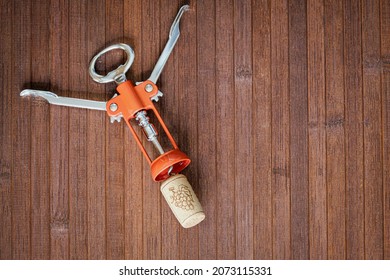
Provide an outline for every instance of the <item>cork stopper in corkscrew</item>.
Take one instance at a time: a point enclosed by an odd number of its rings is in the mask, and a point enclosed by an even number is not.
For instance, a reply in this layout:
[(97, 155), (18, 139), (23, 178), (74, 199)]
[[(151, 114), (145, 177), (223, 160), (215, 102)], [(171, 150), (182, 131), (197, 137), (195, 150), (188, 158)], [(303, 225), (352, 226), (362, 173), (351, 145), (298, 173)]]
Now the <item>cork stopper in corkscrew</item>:
[(166, 201), (177, 219), (181, 225), (185, 228), (189, 228), (194, 226), (198, 224), (205, 219), (205, 215), (201, 205), (197, 197), (187, 179), (183, 174), (177, 174), (172, 176), (165, 181), (161, 185), (161, 191)]

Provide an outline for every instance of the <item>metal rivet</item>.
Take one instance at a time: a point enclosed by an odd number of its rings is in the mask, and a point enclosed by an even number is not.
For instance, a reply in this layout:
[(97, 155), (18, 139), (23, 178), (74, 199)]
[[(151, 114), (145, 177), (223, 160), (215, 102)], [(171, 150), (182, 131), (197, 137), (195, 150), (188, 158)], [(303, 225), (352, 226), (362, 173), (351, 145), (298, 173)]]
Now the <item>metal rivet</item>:
[(115, 103), (111, 103), (109, 107), (112, 112), (114, 112), (118, 110), (118, 105)]
[(153, 91), (153, 86), (151, 84), (147, 84), (145, 87), (145, 91), (149, 93)]

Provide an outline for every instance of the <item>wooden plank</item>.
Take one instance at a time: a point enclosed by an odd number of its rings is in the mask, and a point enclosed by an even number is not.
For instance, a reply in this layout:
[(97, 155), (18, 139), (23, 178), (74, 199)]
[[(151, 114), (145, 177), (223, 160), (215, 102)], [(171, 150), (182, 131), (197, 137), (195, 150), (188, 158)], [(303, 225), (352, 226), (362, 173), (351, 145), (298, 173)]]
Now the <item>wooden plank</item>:
[[(50, 259), (50, 205), (49, 150), (50, 113), (49, 104), (41, 100), (29, 99), (32, 104), (31, 111), (31, 161), (33, 164), (31, 166), (31, 259)], [(49, 24), (50, 18), (47, 17), (50, 6), (48, 1), (34, 1), (32, 4), (32, 25), (31, 29), (32, 33), (31, 40), (31, 88), (35, 88), (43, 90), (48, 90), (50, 81), (49, 64)]]
[[(106, 224), (105, 181), (106, 177), (105, 162), (106, 123), (107, 115), (103, 112), (91, 110), (87, 112), (87, 142), (92, 144), (87, 145), (87, 179), (88, 215), (87, 219), (88, 223), (88, 259), (106, 259)], [(105, 45), (105, 1), (95, 1), (91, 5), (89, 1), (87, 5), (88, 15), (87, 38), (88, 59), (90, 59)], [(91, 77), (87, 77), (87, 85), (88, 99), (102, 101), (107, 99), (105, 87), (93, 81)], [(102, 63), (97, 65), (97, 70), (100, 67), (104, 69), (105, 63), (105, 59), (103, 56)]]
[(252, 60), (251, 54), (252, 50), (251, 33), (251, 1), (234, 1), (234, 62), (235, 114), (235, 130), (236, 134), (235, 143), (235, 183), (237, 187), (235, 190), (236, 203), (235, 207), (236, 215), (236, 259), (253, 259), (253, 175), (252, 140), (252, 71)]
[[(69, 237), (70, 259), (87, 259), (88, 254), (87, 247), (87, 230), (88, 226), (87, 221), (88, 212), (87, 193), (87, 110), (84, 109), (72, 108), (68, 110), (70, 115), (69, 124), (69, 201), (70, 206), (69, 211)], [(69, 12), (68, 16), (69, 20), (69, 71), (68, 75), (70, 92), (69, 93), (72, 97), (86, 99), (86, 82), (88, 77), (88, 64), (86, 63), (90, 58), (87, 57), (87, 0), (75, 2), (69, 5)]]
[(11, 105), (13, 112), (21, 112), (18, 114), (12, 114), (12, 165), (11, 169), (12, 179), (12, 196), (11, 200), (12, 206), (12, 257), (15, 259), (27, 259), (31, 258), (31, 239), (30, 235), (31, 227), (31, 217), (30, 213), (31, 207), (31, 157), (30, 153), (31, 149), (31, 123), (30, 119), (31, 107), (31, 103), (26, 99), (22, 100), (18, 93), (26, 86), (30, 80), (31, 43), (31, 3), (26, 3), (15, 2), (12, 9), (13, 17), (12, 56), (12, 85), (10, 95), (12, 92)]
[(308, 48), (307, 52), (308, 56), (308, 138), (309, 197), (309, 237), (310, 259), (327, 259), (327, 196), (326, 173), (326, 142), (325, 119), (326, 115), (325, 108), (325, 61), (324, 38), (324, 3), (316, 0), (310, 0), (307, 4), (307, 16)]
[(325, 0), (325, 47), (326, 75), (325, 79), (326, 83), (326, 137), (327, 145), (326, 158), (327, 162), (326, 173), (327, 177), (328, 239), (328, 259), (345, 259), (345, 231), (345, 144), (344, 129), (345, 125), (344, 98), (344, 78), (343, 35), (344, 31), (343, 22), (343, 6), (341, 1)]
[(384, 259), (390, 259), (390, 6), (388, 1), (381, 0), (380, 14), (381, 22), (380, 21), (381, 29), (381, 47), (382, 69), (382, 128), (383, 138), (382, 142), (383, 144), (382, 148), (383, 160), (383, 191), (384, 235)]
[[(142, 186), (143, 190), (143, 248), (143, 259), (162, 259), (161, 244), (161, 203), (162, 203), (159, 185), (152, 180), (151, 171), (150, 167), (146, 160), (142, 157), (143, 169), (143, 182)], [(159, 27), (160, 15), (160, 4), (150, 0), (142, 3), (142, 30), (143, 34), (149, 34), (146, 36), (142, 36), (142, 66), (144, 75), (143, 80), (148, 78), (161, 52), (160, 45), (160, 31)], [(147, 141), (143, 134), (139, 136), (143, 139), (143, 145), (148, 148), (149, 154), (151, 158), (155, 159), (158, 154), (151, 143)], [(151, 122), (157, 124), (156, 120), (152, 119)]]
[(199, 147), (197, 157), (198, 185), (201, 190), (199, 194), (199, 198), (202, 203), (203, 208), (207, 217), (199, 227), (199, 259), (215, 259), (217, 254), (216, 250), (217, 242), (217, 227), (215, 223), (216, 215), (215, 203), (217, 196), (214, 186), (216, 185), (216, 165), (215, 142), (209, 139), (215, 139), (215, 106), (216, 102), (215, 95), (215, 39), (215, 3), (210, 1), (197, 1), (196, 11), (197, 15), (197, 37), (196, 46), (198, 54), (197, 59), (197, 78), (198, 110), (197, 114), (198, 134), (198, 141), (197, 143)]
[[(164, 94), (164, 101), (156, 105), (162, 117), (166, 123), (170, 132), (181, 149), (181, 144), (179, 141), (181, 132), (179, 129), (180, 124), (179, 120), (184, 118), (180, 118), (179, 107), (179, 95), (181, 94), (178, 90), (178, 85), (181, 75), (179, 75), (180, 70), (178, 63), (177, 55), (180, 48), (184, 45), (183, 42), (185, 40), (181, 34), (177, 43), (167, 62), (159, 79), (160, 89)], [(162, 259), (180, 259), (180, 229), (181, 227), (164, 198), (161, 198), (161, 227), (162, 232), (161, 237), (161, 245)], [(160, 50), (162, 51), (167, 41), (170, 28), (176, 14), (180, 7), (178, 1), (170, 1), (168, 6), (163, 4), (160, 7)], [(167, 137), (162, 133), (160, 139), (163, 147), (171, 147)], [(187, 16), (187, 12), (183, 16), (182, 20)], [(180, 27), (184, 24), (181, 22)], [(162, 130), (160, 126), (159, 130)]]
[(289, 80), (288, 61), (289, 56), (288, 51), (288, 2), (284, 0), (271, 2), (271, 60), (272, 120), (272, 204), (273, 210), (272, 214), (273, 232), (273, 259), (291, 259), (291, 240), (290, 235), (291, 231), (290, 222), (290, 166), (289, 149), (290, 145), (289, 128), (290, 121), (289, 108), (289, 95), (288, 84)]
[(57, 107), (55, 108), (50, 107), (50, 112), (51, 116), (50, 120), (50, 124), (52, 128), (50, 132), (50, 183), (51, 187), (50, 194), (50, 207), (51, 211), (50, 228), (50, 259), (69, 259), (69, 206), (68, 183), (68, 148), (67, 144), (68, 134), (68, 108)]
[[(106, 155), (105, 151), (107, 115), (103, 112), (89, 110), (87, 113), (87, 156), (87, 185), (88, 215), (87, 219), (88, 227), (87, 231), (88, 237), (87, 251), (88, 251), (87, 259), (106, 259), (107, 255), (106, 246), (106, 192), (106, 165), (105, 161)], [(87, 6), (88, 16), (88, 21), (86, 33), (87, 35), (87, 53), (88, 59), (84, 63), (88, 61), (105, 46), (105, 0), (98, 0), (100, 1), (88, 2)], [(102, 101), (108, 98), (106, 93), (105, 86), (94, 82), (88, 75), (87, 84), (88, 99)], [(105, 64), (105, 59), (103, 56), (101, 64), (96, 65), (98, 69), (104, 70)]]
[(362, 19), (363, 23), (362, 38), (363, 74), (364, 130), (364, 182), (365, 208), (365, 259), (383, 259), (383, 189), (382, 156), (382, 139), (381, 88), (381, 64), (380, 11), (380, 6), (379, 1), (374, 1), (364, 0), (362, 3)]
[(270, 9), (271, 1), (267, 0), (261, 1), (252, 1), (252, 46), (253, 52), (252, 56), (253, 70), (253, 106), (252, 110), (253, 114), (253, 165), (257, 168), (254, 172), (254, 180), (253, 184), (254, 190), (253, 212), (254, 240), (254, 259), (272, 259), (272, 188), (271, 190), (272, 158), (270, 152), (272, 148), (271, 119), (271, 61), (270, 57), (271, 51), (271, 26)]
[(307, 20), (306, 16), (307, 12), (306, 1), (301, 0), (289, 1), (289, 61), (290, 121), (290, 138), (291, 190), (291, 257), (294, 259), (309, 259), (309, 254), (308, 191), (308, 131), (307, 124), (308, 114), (307, 59)]
[(363, 112), (362, 85), (361, 36), (361, 6), (359, 1), (351, 1), (349, 0), (344, 3), (344, 64), (345, 70), (344, 74), (345, 92), (345, 120), (346, 124), (345, 129), (346, 177), (346, 259), (364, 259), (364, 229), (364, 212), (363, 159)]
[[(201, 203), (203, 203), (203, 197), (202, 193), (207, 186), (200, 185), (198, 179), (198, 162), (197, 158), (198, 150), (198, 141), (197, 114), (198, 110), (197, 65), (197, 50), (196, 46), (197, 38), (196, 24), (197, 18), (197, 10), (196, 1), (190, 2), (190, 11), (186, 12), (181, 21), (181, 35), (177, 46), (178, 66), (180, 76), (178, 83), (177, 90), (179, 94), (179, 108), (180, 120), (176, 120), (179, 126), (178, 144), (181, 150), (187, 154), (193, 162), (185, 169), (183, 173), (191, 184)], [(180, 259), (199, 259), (199, 228), (203, 226), (201, 225), (188, 229), (181, 228), (179, 237), (180, 239), (179, 245)], [(209, 213), (205, 212), (207, 220)]]
[[(69, 160), (68, 156), (69, 142), (69, 108), (58, 106), (50, 106), (50, 183), (51, 187), (50, 194), (51, 223), (50, 228), (50, 246), (52, 259), (69, 259), (69, 180), (68, 176), (69, 172)], [(62, 1), (50, 1), (50, 44), (50, 65), (51, 87), (52, 91), (62, 95), (67, 94), (68, 84), (68, 70), (69, 66), (68, 53), (68, 44), (69, 40), (68, 35), (68, 5)]]
[[(125, 125), (123, 122), (119, 123), (109, 124), (109, 118), (106, 118), (106, 197), (106, 227), (107, 231), (106, 240), (106, 250), (108, 259), (123, 259), (125, 250), (124, 237), (124, 170), (126, 170), (124, 163), (124, 151), (123, 138)], [(123, 9), (123, 1), (119, 0), (106, 2), (105, 28), (106, 40), (107, 46), (114, 42), (121, 42), (123, 38), (123, 22), (124, 18)], [(114, 69), (124, 60), (122, 52), (118, 51), (113, 51), (106, 54), (106, 71)], [(115, 86), (114, 82), (106, 85), (106, 93), (114, 94)]]
[[(125, 128), (124, 138), (125, 150), (125, 160), (126, 172), (124, 173), (125, 179), (125, 259), (143, 259), (143, 188), (143, 164), (144, 158), (139, 148), (129, 130)], [(129, 15), (124, 17), (124, 27), (125, 41), (129, 39), (129, 45), (134, 49), (135, 55), (135, 60), (128, 73), (127, 77), (133, 81), (142, 81), (142, 20), (142, 0), (130, 1), (124, 1), (124, 15)], [(138, 134), (142, 133), (139, 129)]]
[(0, 236), (0, 260), (12, 259), (12, 217), (13, 213), (12, 204), (12, 135), (12, 120), (13, 120), (11, 95), (12, 89), (12, 74), (13, 60), (11, 59), (13, 46), (12, 41), (12, 26), (13, 22), (12, 7), (12, 2), (8, 1), (0, 1), (0, 33), (2, 37), (0, 41), (0, 61), (1, 65), (0, 70), (0, 84), (1, 96), (0, 111), (2, 118), (0, 125), (0, 141), (1, 145), (0, 152)]
[(216, 158), (217, 166), (216, 173), (218, 200), (216, 217), (217, 229), (217, 259), (234, 259), (236, 255), (236, 236), (235, 213), (235, 196), (235, 178), (233, 170), (235, 169), (234, 152), (235, 140), (234, 121), (234, 93), (234, 77), (233, 73), (234, 69), (234, 34), (233, 29), (234, 23), (233, 16), (234, 10), (233, 1), (216, 1), (216, 73), (215, 77), (216, 89)]

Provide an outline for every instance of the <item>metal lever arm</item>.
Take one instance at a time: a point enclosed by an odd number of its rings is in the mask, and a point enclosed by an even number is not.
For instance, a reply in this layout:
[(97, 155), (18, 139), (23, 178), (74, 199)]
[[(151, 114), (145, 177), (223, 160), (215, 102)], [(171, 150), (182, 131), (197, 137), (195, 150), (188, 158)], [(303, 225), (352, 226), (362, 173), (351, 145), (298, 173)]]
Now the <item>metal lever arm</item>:
[(166, 63), (166, 62), (170, 55), (180, 35), (179, 23), (182, 16), (185, 11), (189, 10), (189, 5), (185, 5), (180, 8), (180, 9), (171, 27), (169, 35), (169, 39), (166, 44), (166, 45), (157, 62), (149, 78), (147, 79), (149, 80), (155, 84), (156, 84), (157, 81)]
[(20, 94), (20, 96), (29, 96), (29, 95), (42, 97), (47, 100), (50, 104), (71, 107), (89, 109), (97, 110), (106, 111), (106, 102), (95, 101), (82, 99), (73, 98), (65, 97), (61, 97), (52, 92), (48, 91), (35, 90), (29, 89), (24, 89)]

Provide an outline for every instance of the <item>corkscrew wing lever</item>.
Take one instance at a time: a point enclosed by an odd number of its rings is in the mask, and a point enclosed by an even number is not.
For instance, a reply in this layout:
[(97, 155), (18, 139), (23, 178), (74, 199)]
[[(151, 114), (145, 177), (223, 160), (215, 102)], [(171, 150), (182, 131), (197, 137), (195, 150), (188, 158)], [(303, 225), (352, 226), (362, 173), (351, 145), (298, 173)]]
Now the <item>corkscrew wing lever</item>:
[(89, 109), (97, 110), (106, 111), (106, 102), (81, 99), (74, 98), (64, 97), (59, 96), (52, 92), (48, 91), (37, 90), (29, 89), (24, 89), (20, 94), (20, 96), (30, 96), (41, 97), (47, 100), (50, 104), (71, 107)]

